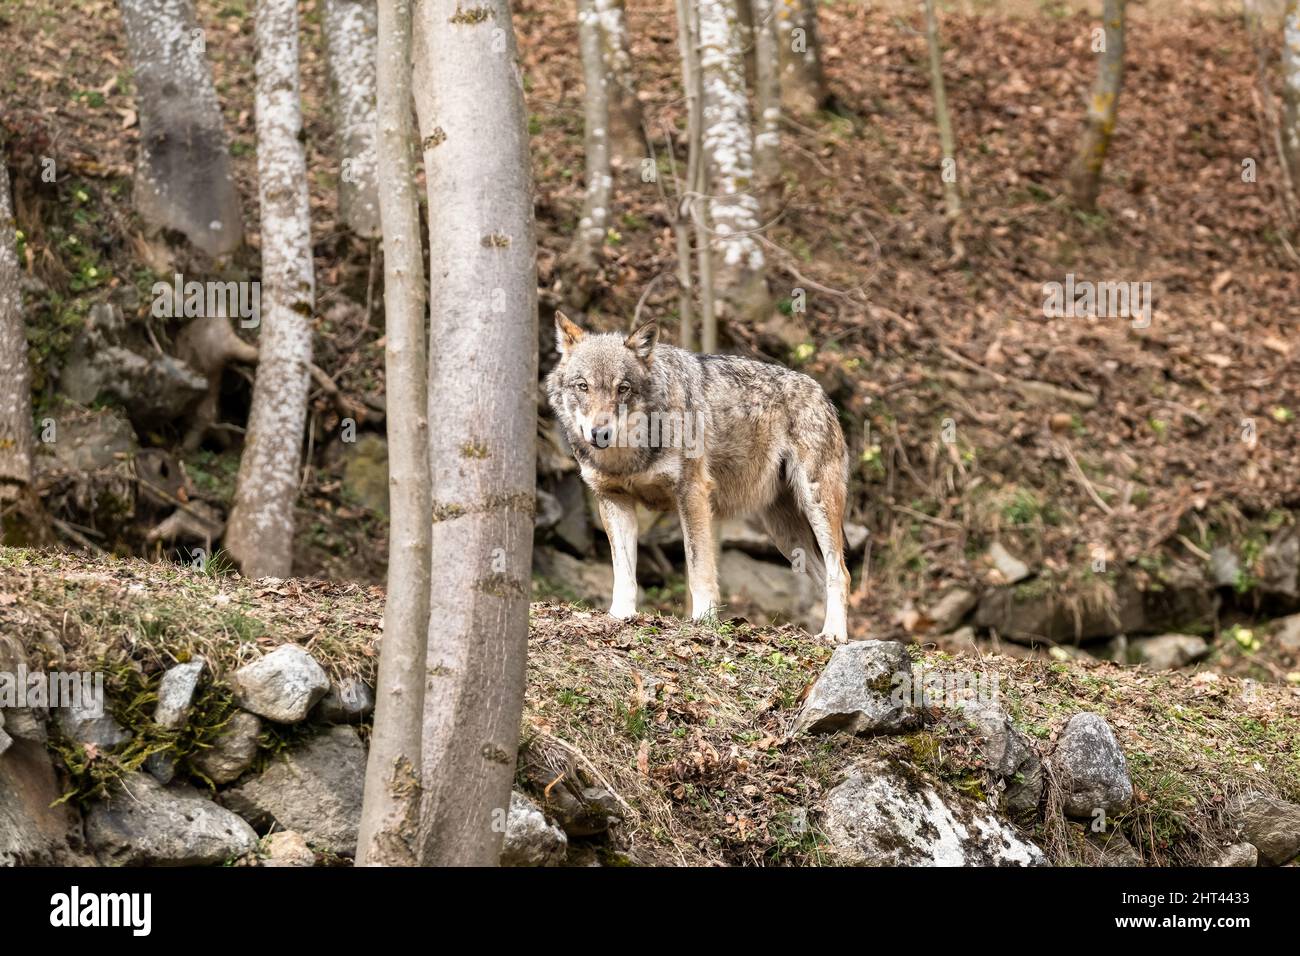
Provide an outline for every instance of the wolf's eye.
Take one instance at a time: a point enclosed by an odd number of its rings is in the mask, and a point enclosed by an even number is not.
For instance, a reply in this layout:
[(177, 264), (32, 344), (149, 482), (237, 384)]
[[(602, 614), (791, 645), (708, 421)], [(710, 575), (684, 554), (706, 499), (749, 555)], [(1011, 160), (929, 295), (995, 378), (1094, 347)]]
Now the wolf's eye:
[(575, 383), (575, 387), (582, 392), (588, 392), (588, 386), (585, 381), (580, 381)]
[(626, 396), (630, 394), (631, 388), (630, 384), (626, 382), (623, 382), (619, 384), (617, 391), (620, 396)]

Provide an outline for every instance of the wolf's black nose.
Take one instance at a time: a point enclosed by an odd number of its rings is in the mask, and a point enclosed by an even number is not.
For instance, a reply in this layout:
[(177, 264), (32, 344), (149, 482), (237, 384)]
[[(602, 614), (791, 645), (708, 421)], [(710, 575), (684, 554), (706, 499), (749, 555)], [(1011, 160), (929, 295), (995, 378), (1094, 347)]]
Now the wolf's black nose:
[(600, 448), (607, 448), (613, 443), (613, 426), (601, 426), (592, 429), (592, 444)]

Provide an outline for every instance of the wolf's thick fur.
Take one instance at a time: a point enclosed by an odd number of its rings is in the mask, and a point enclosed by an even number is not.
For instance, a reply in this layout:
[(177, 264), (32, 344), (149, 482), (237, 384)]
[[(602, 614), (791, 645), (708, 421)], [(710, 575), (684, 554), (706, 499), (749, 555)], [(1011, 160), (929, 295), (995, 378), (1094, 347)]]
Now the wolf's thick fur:
[(814, 379), (783, 367), (734, 356), (696, 354), (658, 342), (658, 326), (648, 322), (630, 335), (588, 333), (557, 313), (557, 343), (561, 359), (546, 381), (548, 396), (588, 484), (595, 493), (611, 547), (615, 580), (611, 614), (622, 619), (636, 614), (637, 503), (656, 511), (678, 511), (682, 526), (693, 618), (711, 615), (719, 605), (713, 526), (718, 518), (756, 516), (788, 560), (813, 574), (826, 588), (826, 614), (822, 635), (840, 641), (847, 640), (847, 573), (843, 527), (848, 468), (846, 444), (834, 407)]

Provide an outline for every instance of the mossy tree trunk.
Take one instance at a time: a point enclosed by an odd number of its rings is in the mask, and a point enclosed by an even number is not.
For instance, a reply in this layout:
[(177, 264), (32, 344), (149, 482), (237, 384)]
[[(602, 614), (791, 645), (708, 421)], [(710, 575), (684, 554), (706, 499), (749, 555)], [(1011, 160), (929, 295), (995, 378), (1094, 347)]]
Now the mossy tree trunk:
[(20, 269), (17, 255), (15, 222), (5, 155), (0, 150), (0, 509), (6, 509), (24, 498), (31, 487), (34, 445), (31, 399), (31, 379), (20, 286)]
[(288, 577), (292, 569), (294, 510), (299, 485), (311, 358), (311, 318), (314, 298), (314, 279), (299, 80), (299, 38), (296, 0), (258, 0), (256, 11), (256, 115), (262, 262), (259, 358), (247, 431), (224, 545), (247, 577)]
[(1070, 186), (1075, 206), (1086, 212), (1096, 212), (1104, 164), (1107, 157), (1116, 122), (1119, 97), (1121, 93), (1124, 65), (1126, 0), (1105, 0), (1103, 10), (1104, 32), (1104, 48), (1100, 52), (1099, 73), (1090, 97), (1086, 124), (1070, 177)]
[(241, 245), (243, 233), (239, 201), (231, 169), (221, 110), (207, 59), (204, 32), (199, 27), (192, 0), (120, 0), (129, 57), (132, 65), (140, 130), (133, 199), (141, 218), (155, 228), (181, 231), (196, 248), (213, 257), (228, 255)]
[(939, 134), (942, 153), (941, 174), (947, 216), (953, 220), (960, 215), (961, 205), (956, 173), (955, 142), (942, 70), (942, 52), (934, 4), (934, 0), (924, 0), (925, 22), (931, 81), (937, 126)]
[[(713, 259), (713, 282), (718, 320), (751, 322), (762, 317), (769, 304), (765, 275), (765, 257), (757, 235), (760, 227), (758, 199), (755, 194), (754, 143), (744, 71), (737, 0), (697, 0), (698, 9), (702, 116), (702, 150), (707, 172), (706, 206), (703, 211), (710, 230)], [(717, 351), (717, 337), (706, 324), (703, 336), (704, 352)]]
[(780, 63), (780, 86), (783, 106), (792, 115), (805, 116), (813, 113), (827, 104), (830, 97), (823, 72), (821, 44), (817, 24), (816, 0), (772, 0), (776, 5)]
[(610, 149), (610, 124), (611, 116), (609, 91), (615, 84), (608, 74), (602, 48), (602, 27), (597, 0), (577, 0), (578, 35), (584, 81), (585, 189), (583, 207), (569, 256), (572, 263), (580, 272), (590, 274), (598, 271), (609, 224), (612, 189)]
[(622, 168), (632, 166), (648, 155), (643, 127), (643, 112), (637, 96), (624, 0), (592, 0), (599, 23), (601, 54), (604, 59), (609, 118), (608, 139), (611, 162)]
[(770, 221), (779, 211), (782, 195), (780, 140), (781, 108), (780, 82), (779, 33), (777, 25), (776, 0), (748, 0), (752, 14), (752, 31), (756, 67), (755, 100), (758, 117), (755, 141), (756, 189), (763, 221)]
[(430, 614), (423, 749), (423, 863), (431, 865), (495, 865), (499, 860), (515, 768), (525, 681), (535, 485), (537, 360), (537, 294), (533, 200), (526, 112), (508, 0), (478, 0), (472, 8), (456, 0), (423, 0), (416, 9), (414, 89), (423, 146), (428, 192), (431, 291), (429, 400), (431, 473), (434, 492)]
[(339, 218), (355, 234), (365, 239), (380, 236), (380, 215), (375, 147), (376, 125), (376, 0), (325, 0), (323, 22), (326, 54), (330, 79), (339, 167)]

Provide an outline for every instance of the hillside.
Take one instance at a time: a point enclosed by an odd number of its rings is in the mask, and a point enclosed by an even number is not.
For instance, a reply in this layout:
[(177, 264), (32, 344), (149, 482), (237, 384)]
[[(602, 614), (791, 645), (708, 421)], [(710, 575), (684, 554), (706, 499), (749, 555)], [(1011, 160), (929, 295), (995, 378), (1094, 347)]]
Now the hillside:
[[(935, 786), (962, 812), (1012, 813), (1008, 782), (989, 755), (993, 741), (942, 699), (918, 712), (916, 726), (876, 735), (790, 733), (832, 651), (793, 627), (693, 626), (668, 617), (644, 616), (625, 624), (565, 605), (537, 604), (532, 611), (520, 789), (546, 806), (576, 780), (578, 792), (600, 789), (615, 823), (571, 841), (569, 859), (652, 864), (809, 865), (844, 862), (845, 849), (825, 833), (828, 795), (861, 767), (885, 767), (920, 787)], [(268, 580), (260, 582), (136, 561), (92, 560), (7, 549), (0, 553), (0, 629), (12, 654), (15, 637), (33, 665), (104, 671), (112, 714), (134, 737), (123, 746), (100, 748), (75, 743), (51, 723), (50, 744), (70, 806), (86, 810), (152, 755), (166, 751), (180, 776), (232, 807), (231, 786), (207, 782), (193, 770), (231, 718), (229, 675), (287, 642), (303, 646), (337, 685), (352, 678), (372, 682), (382, 613), (382, 592), (353, 585)], [(1242, 795), (1300, 801), (1300, 702), (1287, 690), (1204, 673), (1193, 677), (1087, 662), (1030, 662), (989, 655), (976, 662), (913, 648), (912, 663), (933, 676), (994, 689), (994, 702), (1046, 763), (1042, 798), (1016, 810), (1016, 833), (1058, 863), (1186, 864), (1212, 861), (1233, 841), (1233, 809)], [(1085, 710), (1106, 719), (1120, 743), (1132, 780), (1132, 805), (1111, 819), (1105, 840), (1088, 839), (1086, 824), (1065, 818), (1053, 755), (1069, 717)], [(164, 670), (201, 656), (211, 669), (182, 731), (164, 732), (151, 722)], [(266, 725), (248, 779), (331, 730), (313, 722), (291, 726)], [(318, 862), (341, 862), (344, 855), (318, 853)]]

